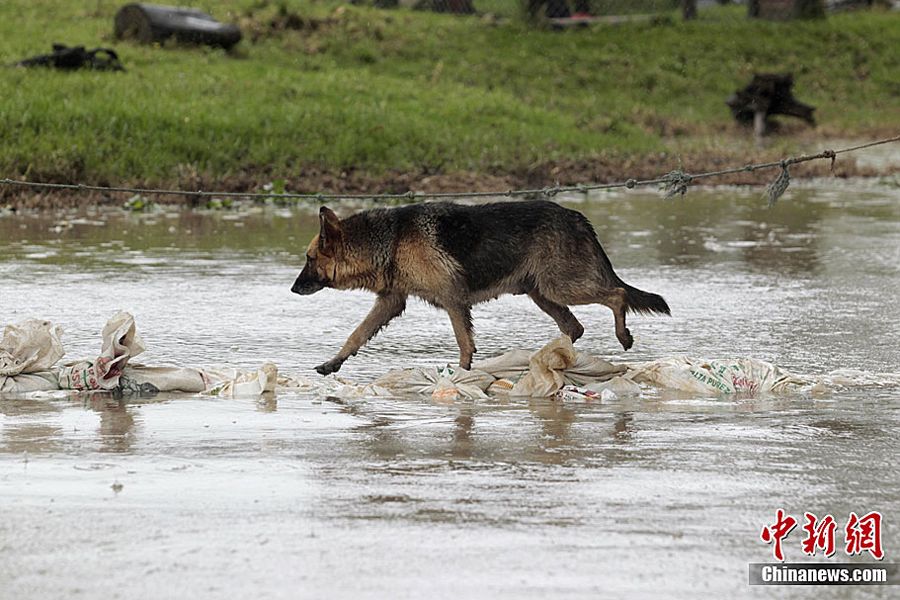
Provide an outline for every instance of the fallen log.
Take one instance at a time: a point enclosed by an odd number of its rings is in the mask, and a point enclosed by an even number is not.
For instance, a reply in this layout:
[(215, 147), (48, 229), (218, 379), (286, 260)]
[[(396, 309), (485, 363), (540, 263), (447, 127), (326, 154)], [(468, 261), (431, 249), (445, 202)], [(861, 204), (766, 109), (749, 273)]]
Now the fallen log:
[(143, 44), (163, 43), (170, 39), (183, 43), (198, 44), (230, 48), (240, 41), (242, 36), (240, 29), (236, 25), (220, 23), (209, 15), (199, 10), (143, 3), (132, 3), (122, 7), (115, 16), (114, 31), (116, 39), (133, 39)]

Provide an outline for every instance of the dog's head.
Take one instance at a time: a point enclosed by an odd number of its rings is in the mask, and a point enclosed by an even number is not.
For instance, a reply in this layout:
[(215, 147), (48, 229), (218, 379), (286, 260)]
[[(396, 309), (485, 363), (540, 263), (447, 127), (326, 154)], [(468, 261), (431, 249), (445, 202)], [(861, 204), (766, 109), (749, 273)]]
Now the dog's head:
[(338, 265), (342, 258), (344, 239), (340, 221), (333, 211), (323, 206), (320, 210), (320, 233), (313, 237), (308, 247), (306, 255), (306, 264), (291, 288), (292, 292), (303, 295), (308, 295), (316, 292), (326, 287), (332, 287), (336, 278)]

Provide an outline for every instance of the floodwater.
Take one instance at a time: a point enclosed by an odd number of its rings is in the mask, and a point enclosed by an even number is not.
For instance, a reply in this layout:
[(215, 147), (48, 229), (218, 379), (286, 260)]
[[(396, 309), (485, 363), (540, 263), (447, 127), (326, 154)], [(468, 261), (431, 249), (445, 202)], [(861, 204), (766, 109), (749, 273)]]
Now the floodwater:
[[(837, 518), (839, 548), (848, 513), (882, 512), (885, 563), (900, 557), (900, 391), (867, 389), (808, 396), (733, 399), (652, 394), (592, 404), (497, 400), (440, 404), (423, 397), (342, 400), (290, 392), (256, 401), (169, 394), (147, 399), (118, 400), (102, 395), (59, 400), (0, 399), (0, 597), (13, 599), (88, 598), (501, 598), (891, 597), (894, 587), (749, 587), (747, 563), (772, 561), (772, 549), (758, 538), (780, 507), (802, 522), (803, 511)], [(624, 354), (614, 338), (612, 314), (601, 305), (575, 309), (587, 332), (577, 348), (615, 360), (636, 361), (674, 356), (755, 357), (807, 374), (848, 367), (874, 372), (900, 372), (900, 188), (884, 184), (823, 182), (793, 189), (770, 211), (756, 189), (692, 189), (684, 199), (665, 201), (655, 194), (605, 194), (566, 202), (588, 214), (623, 280), (666, 296), (673, 317), (631, 317), (635, 349)], [(149, 349), (138, 361), (152, 365), (255, 367), (273, 360), (283, 373), (317, 377), (311, 368), (331, 356), (369, 309), (370, 294), (327, 290), (305, 298), (288, 292), (317, 223), (313, 210), (247, 206), (233, 210), (163, 210), (139, 214), (110, 209), (61, 214), (6, 214), (0, 217), (0, 324), (37, 316), (63, 325), (68, 358), (92, 358), (99, 351), (101, 327), (119, 308), (132, 312)], [(447, 316), (415, 301), (408, 311), (345, 365), (340, 375), (362, 384), (395, 367), (453, 363), (457, 351)], [(506, 297), (475, 308), (478, 358), (517, 348), (536, 349), (557, 335), (553, 322), (522, 297)], [(787, 560), (847, 562), (841, 548), (832, 559), (803, 557), (800, 526), (784, 541)]]

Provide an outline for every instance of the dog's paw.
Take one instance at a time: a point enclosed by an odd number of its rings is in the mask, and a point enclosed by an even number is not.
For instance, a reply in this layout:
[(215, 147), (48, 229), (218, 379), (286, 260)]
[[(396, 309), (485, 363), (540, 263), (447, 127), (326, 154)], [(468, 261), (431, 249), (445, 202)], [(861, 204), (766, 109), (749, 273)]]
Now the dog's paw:
[(344, 361), (336, 359), (332, 359), (314, 368), (319, 374), (324, 375), (328, 375), (335, 372), (339, 371)]
[(584, 328), (581, 324), (576, 322), (566, 331), (562, 332), (568, 335), (573, 343), (582, 337), (584, 333)]
[(629, 350), (633, 345), (633, 337), (629, 329), (625, 328), (624, 332), (624, 336), (620, 337), (619, 340), (625, 351)]

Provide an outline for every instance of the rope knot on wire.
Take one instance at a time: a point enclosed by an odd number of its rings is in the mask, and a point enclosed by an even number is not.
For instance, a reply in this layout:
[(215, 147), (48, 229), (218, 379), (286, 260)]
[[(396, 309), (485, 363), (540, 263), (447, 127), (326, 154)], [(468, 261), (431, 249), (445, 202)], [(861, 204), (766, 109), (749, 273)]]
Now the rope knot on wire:
[(830, 169), (833, 175), (834, 173), (834, 169), (836, 157), (836, 152), (830, 149), (826, 149), (821, 153), (824, 158), (830, 159)]
[(792, 160), (789, 159), (781, 161), (781, 170), (776, 179), (767, 186), (766, 193), (768, 201), (768, 206), (771, 208), (784, 193), (788, 189), (791, 179), (790, 180), (789, 166)]
[(672, 198), (676, 195), (684, 196), (690, 183), (692, 182), (693, 177), (679, 169), (671, 171), (662, 178), (663, 187), (666, 199)]

